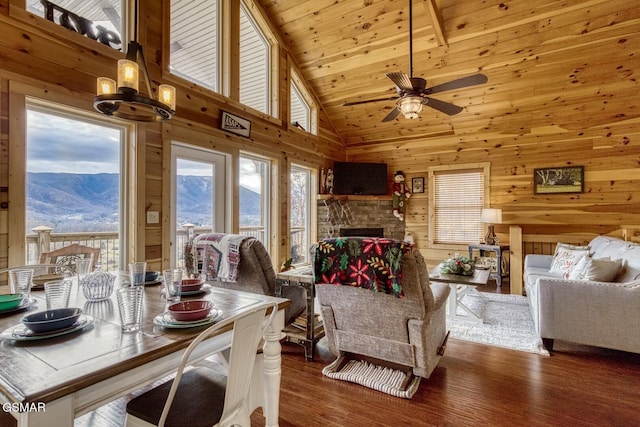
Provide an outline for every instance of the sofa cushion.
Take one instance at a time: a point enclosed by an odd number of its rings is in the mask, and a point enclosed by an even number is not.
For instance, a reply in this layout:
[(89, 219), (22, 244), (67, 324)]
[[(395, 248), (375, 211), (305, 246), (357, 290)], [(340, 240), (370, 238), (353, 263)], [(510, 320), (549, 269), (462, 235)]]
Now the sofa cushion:
[(568, 278), (571, 272), (580, 260), (583, 257), (589, 253), (590, 246), (576, 246), (563, 243), (557, 243), (557, 244), (553, 260), (549, 272), (552, 273), (558, 274), (565, 278)]
[(581, 258), (569, 275), (569, 280), (586, 280), (602, 282), (612, 282), (616, 277), (622, 266), (622, 259), (613, 260), (606, 258), (599, 259), (590, 257), (588, 255)]
[(563, 277), (559, 274), (550, 272), (546, 269), (537, 267), (530, 267), (525, 270), (524, 275), (525, 281), (525, 285), (532, 285), (540, 278), (548, 279), (549, 278), (560, 279)]

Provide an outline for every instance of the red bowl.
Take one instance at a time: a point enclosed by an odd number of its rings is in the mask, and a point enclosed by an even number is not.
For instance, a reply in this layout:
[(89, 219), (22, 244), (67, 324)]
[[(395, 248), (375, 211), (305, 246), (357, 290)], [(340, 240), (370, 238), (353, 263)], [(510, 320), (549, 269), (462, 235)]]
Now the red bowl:
[(183, 279), (182, 281), (182, 285), (181, 292), (191, 292), (200, 290), (203, 284), (204, 283), (202, 279)]
[(169, 311), (173, 318), (179, 321), (195, 321), (203, 319), (209, 314), (214, 305), (211, 301), (203, 300), (191, 300), (189, 301), (184, 301), (172, 304), (168, 308)]

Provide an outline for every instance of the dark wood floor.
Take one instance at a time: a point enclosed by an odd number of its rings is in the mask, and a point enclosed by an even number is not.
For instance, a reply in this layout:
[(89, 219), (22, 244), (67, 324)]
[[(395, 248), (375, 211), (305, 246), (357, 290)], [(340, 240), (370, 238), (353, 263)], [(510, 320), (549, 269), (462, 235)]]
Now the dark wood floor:
[[(301, 426), (495, 426), (525, 425), (598, 426), (628, 426), (640, 424), (640, 355), (576, 345), (557, 341), (554, 354), (549, 357), (450, 339), (444, 356), (430, 378), (423, 381), (412, 400), (401, 399), (357, 385), (324, 377), (320, 370), (333, 360), (323, 340), (318, 343), (316, 359), (306, 363), (301, 347), (293, 344), (283, 344), (280, 427)], [(119, 401), (77, 420), (76, 426), (117, 427), (122, 425), (124, 400)], [(264, 426), (264, 420), (259, 409), (252, 416), (252, 426)], [(483, 291), (495, 292), (495, 288), (486, 287)]]

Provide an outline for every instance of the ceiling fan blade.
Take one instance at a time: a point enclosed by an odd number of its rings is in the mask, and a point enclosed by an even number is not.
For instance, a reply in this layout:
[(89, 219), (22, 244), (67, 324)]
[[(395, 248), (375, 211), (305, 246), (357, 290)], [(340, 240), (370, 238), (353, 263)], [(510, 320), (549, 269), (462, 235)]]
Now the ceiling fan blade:
[(374, 102), (385, 101), (389, 101), (396, 100), (400, 97), (396, 96), (382, 98), (366, 100), (349, 102), (345, 102), (341, 105), (344, 106), (350, 106), (357, 105)]
[(454, 115), (460, 113), (463, 109), (463, 108), (450, 103), (445, 102), (432, 98), (424, 98), (423, 104), (442, 112), (448, 115)]
[(399, 111), (397, 107), (394, 107), (390, 112), (382, 121), (383, 122), (391, 121), (395, 119), (398, 115), (400, 111)]
[(426, 89), (424, 93), (428, 95), (445, 91), (486, 83), (488, 79), (485, 75), (481, 74), (476, 74), (469, 76), (465, 77), (445, 83)]
[(412, 83), (408, 75), (404, 73), (396, 72), (391, 73), (387, 73), (386, 76), (393, 81), (396, 86), (401, 90), (406, 92), (413, 91)]

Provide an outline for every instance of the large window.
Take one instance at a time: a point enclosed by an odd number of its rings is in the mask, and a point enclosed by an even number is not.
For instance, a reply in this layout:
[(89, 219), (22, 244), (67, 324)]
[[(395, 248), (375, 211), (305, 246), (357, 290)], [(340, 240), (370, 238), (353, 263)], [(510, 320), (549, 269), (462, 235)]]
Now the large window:
[(271, 190), (271, 162), (267, 159), (245, 154), (240, 157), (239, 183), (240, 181), (239, 202), (239, 219), (240, 233), (246, 235), (253, 236), (262, 242), (268, 251), (270, 248), (270, 234)]
[(241, 2), (240, 15), (240, 80), (239, 85), (240, 95), (240, 102), (266, 114), (274, 115), (271, 107), (272, 66), (272, 47), (264, 25), (260, 26), (256, 19), (250, 12), (245, 2)]
[(311, 169), (298, 165), (292, 165), (290, 176), (290, 256), (293, 260), (293, 264), (304, 264), (310, 262), (309, 255), (309, 251), (314, 235), (313, 227), (315, 215), (315, 177), (314, 173)]
[(172, 207), (171, 212), (172, 222), (172, 246), (171, 265), (180, 268), (184, 266), (184, 246), (191, 234), (201, 234), (211, 232), (227, 232), (227, 212), (226, 208), (227, 190), (227, 156), (223, 154), (193, 147), (174, 142), (172, 146)]
[[(39, 263), (39, 252), (53, 250), (75, 243), (101, 249), (97, 264), (104, 270), (120, 270), (124, 262), (123, 245), (126, 223), (124, 164), (126, 128), (117, 126), (112, 123), (89, 119), (82, 116), (51, 109), (34, 101), (28, 103), (27, 116), (26, 181), (26, 230), (27, 264)], [(38, 247), (43, 238), (48, 242), (44, 248)]]
[(219, 57), (220, 53), (219, 42), (220, 25), (219, 0), (171, 0), (170, 53), (170, 69), (172, 73), (214, 91), (219, 91)]
[(489, 165), (481, 165), (470, 165), (458, 168), (442, 167), (434, 167), (429, 170), (428, 181), (430, 185), (429, 198), (430, 217), (432, 220), (429, 225), (430, 241), (434, 244), (465, 244), (482, 241), (483, 227), (480, 221), (481, 209), (485, 207), (488, 197)]

